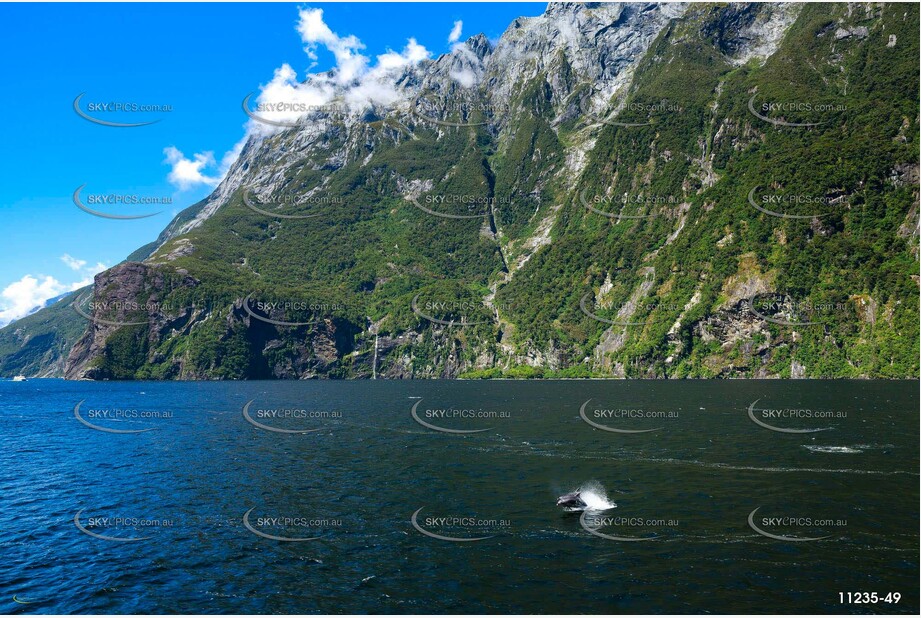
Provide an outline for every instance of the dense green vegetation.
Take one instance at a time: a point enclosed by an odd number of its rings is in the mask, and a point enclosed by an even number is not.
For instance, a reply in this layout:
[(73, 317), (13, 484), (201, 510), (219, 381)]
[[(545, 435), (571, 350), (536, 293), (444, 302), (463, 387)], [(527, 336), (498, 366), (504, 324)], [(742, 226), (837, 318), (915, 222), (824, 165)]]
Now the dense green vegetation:
[[(917, 199), (917, 184), (893, 183), (889, 177), (899, 164), (918, 165), (917, 11), (886, 10), (865, 41), (836, 41), (828, 25), (847, 9), (807, 4), (779, 50), (764, 66), (734, 66), (694, 34), (700, 14), (689, 14), (664, 33), (639, 70), (629, 100), (674, 103), (681, 112), (652, 117), (649, 126), (607, 126), (577, 187), (591, 195), (641, 195), (676, 197), (688, 208), (683, 230), (670, 245), (667, 240), (681, 211), (663, 206), (654, 218), (617, 221), (587, 211), (575, 196), (555, 232), (555, 242), (499, 293), (501, 297), (515, 297), (524, 311), (511, 317), (523, 341), (556, 339), (574, 360), (590, 354), (608, 326), (583, 315), (578, 299), (613, 275), (612, 305), (623, 306), (643, 276), (639, 268), (655, 268), (653, 294), (664, 314), (627, 328), (627, 342), (612, 358), (639, 368), (640, 374), (710, 377), (709, 360), (741, 361), (743, 373), (751, 373), (758, 358), (732, 358), (734, 352), (701, 340), (693, 324), (723, 308), (726, 281), (746, 268), (749, 276), (761, 276), (795, 303), (834, 306), (791, 321), (818, 323), (804, 328), (769, 324), (773, 354), (767, 371), (788, 376), (791, 358), (808, 368), (809, 375), (831, 377), (918, 375), (918, 319), (917, 260), (899, 230)], [(748, 192), (757, 186), (772, 193), (839, 199), (822, 219), (784, 219), (761, 213), (747, 203)], [(754, 89), (767, 101), (798, 101), (835, 106), (835, 111), (823, 117), (785, 118), (791, 122), (825, 122), (810, 128), (777, 127), (753, 117), (746, 106)], [(701, 301), (683, 317), (681, 331), (670, 337), (666, 333), (697, 290)], [(701, 152), (711, 154), (716, 183), (706, 185)], [(871, 297), (878, 307), (876, 320), (861, 315), (860, 301)], [(796, 204), (785, 214), (812, 214), (816, 206)], [(697, 7), (712, 19), (728, 8)], [(886, 47), (889, 34), (897, 36), (898, 46)], [(671, 369), (664, 365), (668, 356), (676, 357)]]

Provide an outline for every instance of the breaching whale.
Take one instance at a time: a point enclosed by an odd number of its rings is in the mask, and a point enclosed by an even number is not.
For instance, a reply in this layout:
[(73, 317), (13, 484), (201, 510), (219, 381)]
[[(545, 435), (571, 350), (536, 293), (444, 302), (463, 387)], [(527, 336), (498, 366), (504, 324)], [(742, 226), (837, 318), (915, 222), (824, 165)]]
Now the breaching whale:
[(561, 496), (557, 499), (557, 506), (561, 506), (570, 510), (584, 510), (587, 505), (581, 496), (581, 491), (576, 491), (574, 492), (568, 493)]

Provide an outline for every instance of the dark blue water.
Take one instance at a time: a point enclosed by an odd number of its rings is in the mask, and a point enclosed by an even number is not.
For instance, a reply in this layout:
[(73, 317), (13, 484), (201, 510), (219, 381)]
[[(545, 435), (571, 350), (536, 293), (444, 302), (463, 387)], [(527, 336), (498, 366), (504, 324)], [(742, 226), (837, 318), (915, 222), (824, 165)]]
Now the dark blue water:
[[(918, 613), (919, 405), (917, 382), (734, 381), (730, 382), (375, 382), (99, 383), (36, 380), (0, 383), (0, 609), (7, 613), (492, 613), (803, 612), (834, 613)], [(582, 517), (554, 506), (556, 497), (590, 481), (617, 507)], [(846, 592), (877, 592), (877, 603), (840, 603)], [(477, 433), (444, 433), (418, 423), (410, 413), (416, 402), (419, 421), (445, 429)], [(584, 403), (586, 419), (607, 428), (645, 433), (622, 433), (595, 428), (579, 415)], [(462, 418), (439, 416), (439, 410), (473, 410)]]

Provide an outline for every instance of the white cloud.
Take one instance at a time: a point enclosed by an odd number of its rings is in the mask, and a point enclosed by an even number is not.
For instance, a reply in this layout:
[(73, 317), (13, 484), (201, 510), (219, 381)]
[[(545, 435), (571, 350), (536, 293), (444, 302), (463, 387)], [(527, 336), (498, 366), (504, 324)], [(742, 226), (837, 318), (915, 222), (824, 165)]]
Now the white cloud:
[(454, 43), (458, 41), (462, 33), (463, 25), (463, 21), (459, 20), (455, 21), (452, 29), (449, 35), (448, 40), (449, 43)]
[(48, 300), (67, 292), (79, 289), (93, 283), (94, 275), (109, 267), (98, 261), (95, 266), (87, 266), (87, 261), (74, 258), (67, 253), (59, 257), (69, 268), (83, 276), (80, 280), (65, 284), (52, 276), (27, 274), (17, 281), (10, 284), (0, 292), (0, 327), (20, 318), (25, 317), (44, 305)]
[(461, 66), (450, 71), (449, 75), (462, 86), (468, 88), (476, 84), (479, 80), (480, 76), (475, 67), (482, 67), (481, 62), (472, 49), (468, 46), (467, 42), (457, 42), (452, 47), (452, 52), (463, 60), (466, 66)]
[(164, 163), (173, 166), (167, 178), (169, 182), (182, 190), (194, 188), (200, 185), (215, 186), (220, 182), (222, 176), (209, 176), (202, 172), (207, 168), (213, 168), (217, 166), (213, 152), (194, 153), (192, 159), (186, 158), (184, 154), (174, 146), (170, 146), (162, 150), (166, 156)]
[(423, 46), (417, 43), (416, 38), (410, 38), (402, 53), (398, 53), (391, 51), (385, 53), (377, 56), (377, 64), (370, 72), (371, 77), (380, 78), (387, 76), (391, 71), (415, 64), (430, 57), (430, 52)]
[[(287, 62), (274, 71), (273, 79), (262, 87), (257, 102), (260, 107), (257, 116), (276, 122), (294, 122), (307, 110), (315, 109), (325, 105), (334, 97), (334, 85), (317, 81), (318, 82), (307, 84), (300, 83), (296, 71)], [(277, 130), (270, 125), (251, 120), (247, 132), (259, 134), (269, 134)], [(274, 110), (281, 105), (285, 105), (285, 110)]]
[(75, 271), (80, 271), (85, 267), (87, 262), (85, 260), (81, 260), (74, 258), (68, 254), (64, 253), (60, 258), (68, 267)]
[(453, 70), (449, 72), (450, 77), (456, 81), (462, 86), (466, 88), (472, 87), (477, 81), (477, 75), (473, 70), (467, 69), (461, 69), (457, 70)]
[[(377, 56), (373, 65), (370, 58), (360, 53), (366, 47), (355, 35), (339, 36), (324, 22), (322, 9), (301, 8), (298, 12), (297, 31), (304, 45), (305, 54), (316, 64), (318, 48), (322, 46), (335, 57), (335, 67), (327, 73), (307, 73), (302, 81), (290, 64), (286, 63), (275, 69), (272, 79), (261, 87), (255, 102), (257, 116), (275, 122), (292, 123), (305, 114), (320, 111), (359, 111), (369, 105), (388, 105), (401, 98), (395, 83), (405, 69), (431, 57), (432, 53), (411, 37), (401, 52), (389, 50)], [(250, 136), (268, 136), (283, 128), (249, 119), (244, 137), (217, 164), (213, 152), (196, 153), (189, 159), (175, 146), (165, 147), (166, 163), (172, 166), (167, 179), (181, 190), (204, 186), (213, 187), (218, 185), (235, 161)], [(461, 27), (456, 21), (455, 30)]]
[(49, 299), (59, 295), (68, 289), (54, 277), (46, 276), (40, 280), (32, 275), (26, 275), (21, 279), (7, 286), (0, 294), (0, 303), (4, 304), (0, 312), (0, 326), (4, 326), (10, 322), (25, 316), (31, 313)]
[[(394, 83), (404, 69), (431, 57), (431, 53), (411, 37), (401, 52), (390, 50), (377, 56), (373, 65), (369, 58), (360, 52), (366, 47), (355, 35), (342, 36), (332, 31), (324, 21), (322, 9), (300, 9), (297, 30), (305, 44), (305, 51), (311, 59), (316, 60), (319, 46), (325, 47), (335, 57), (336, 65), (329, 73), (307, 73), (303, 82), (289, 64), (284, 64), (275, 70), (272, 80), (263, 86), (257, 101), (259, 117), (278, 122), (294, 122), (301, 116), (312, 111), (356, 111), (371, 104), (388, 105), (400, 97)], [(279, 129), (257, 121), (249, 121), (248, 133), (260, 135), (270, 134)], [(281, 104), (286, 107), (282, 110), (273, 109)]]
[(299, 21), (296, 28), (303, 42), (307, 44), (305, 50), (310, 58), (315, 60), (317, 45), (323, 45), (335, 56), (337, 65), (336, 79), (343, 85), (348, 83), (360, 76), (365, 70), (369, 59), (358, 52), (365, 47), (353, 34), (343, 38), (333, 32), (323, 20), (323, 9), (299, 9)]

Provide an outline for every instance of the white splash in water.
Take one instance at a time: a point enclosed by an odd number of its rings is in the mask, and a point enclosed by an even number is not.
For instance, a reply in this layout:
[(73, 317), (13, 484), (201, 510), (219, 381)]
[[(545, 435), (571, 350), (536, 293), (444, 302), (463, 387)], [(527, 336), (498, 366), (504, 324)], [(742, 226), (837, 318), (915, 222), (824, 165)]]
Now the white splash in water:
[[(616, 504), (610, 501), (607, 496), (606, 491), (602, 484), (594, 479), (581, 485), (576, 491), (581, 499), (586, 504), (584, 511), (602, 511), (615, 508)], [(570, 511), (579, 511), (584, 509), (569, 508)]]

